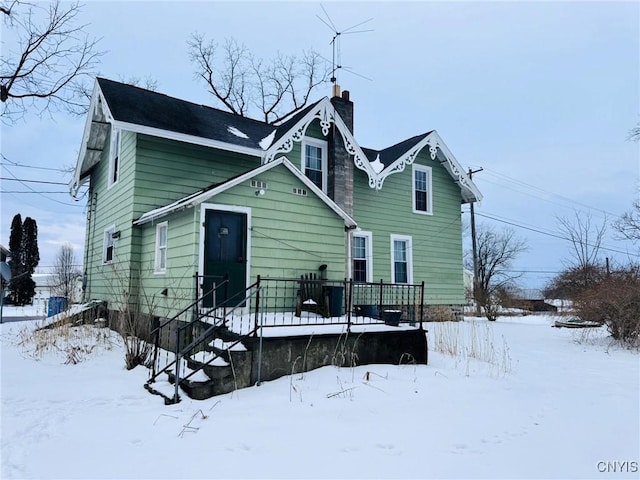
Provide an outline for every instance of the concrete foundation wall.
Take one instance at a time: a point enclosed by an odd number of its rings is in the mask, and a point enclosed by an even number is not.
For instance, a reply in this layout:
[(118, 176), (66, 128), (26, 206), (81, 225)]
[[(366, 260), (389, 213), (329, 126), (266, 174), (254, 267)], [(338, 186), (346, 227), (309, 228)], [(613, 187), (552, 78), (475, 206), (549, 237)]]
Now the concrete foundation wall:
[[(260, 381), (273, 380), (283, 376), (311, 370), (327, 365), (350, 366), (373, 364), (395, 364), (413, 362), (426, 365), (428, 358), (427, 341), (426, 332), (417, 329), (380, 332), (355, 333), (338, 335), (334, 334), (308, 336), (268, 337), (262, 339), (262, 356), (260, 370)], [(253, 362), (251, 372), (251, 385), (258, 381), (259, 345), (260, 339), (252, 338), (243, 342), (253, 354)]]

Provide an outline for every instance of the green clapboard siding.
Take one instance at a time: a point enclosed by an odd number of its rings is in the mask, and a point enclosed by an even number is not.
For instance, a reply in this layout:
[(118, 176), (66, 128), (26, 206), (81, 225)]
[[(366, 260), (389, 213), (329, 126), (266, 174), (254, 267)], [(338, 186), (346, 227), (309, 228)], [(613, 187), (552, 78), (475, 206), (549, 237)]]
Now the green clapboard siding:
[(391, 234), (412, 236), (413, 283), (425, 282), (426, 301), (431, 304), (463, 304), (464, 299), (461, 218), (461, 197), (460, 190), (445, 169), (436, 161), (432, 160), (425, 149), (416, 158), (415, 164), (432, 167), (432, 188), (433, 216), (412, 213), (412, 166), (407, 166), (404, 171), (387, 177), (380, 192), (369, 188), (366, 174), (358, 169), (354, 169), (354, 217), (362, 231), (372, 231), (373, 271), (373, 280), (391, 281)]
[[(134, 180), (134, 163), (136, 144), (136, 136), (129, 132), (121, 132), (121, 148), (119, 158), (119, 180), (108, 188), (109, 162), (109, 138), (106, 143), (107, 147), (103, 153), (102, 158), (91, 173), (90, 191), (87, 224), (87, 242), (85, 254), (85, 266), (88, 278), (86, 295), (87, 299), (110, 300), (110, 307), (118, 308), (129, 301), (129, 291), (135, 296), (135, 286), (132, 282), (131, 268), (132, 256), (132, 246), (135, 241), (130, 227), (133, 219), (133, 207), (132, 196)], [(111, 226), (122, 233), (120, 238), (114, 240), (114, 260), (109, 264), (103, 264), (103, 242), (105, 229)]]
[[(154, 222), (135, 228), (141, 231), (141, 263), (145, 266), (139, 289), (147, 295), (155, 295), (153, 315), (168, 316), (194, 299), (194, 284), (193, 275), (198, 272), (201, 236), (200, 222), (202, 209), (223, 206), (242, 207), (250, 211), (249, 283), (254, 283), (256, 276), (298, 278), (302, 273), (317, 272), (320, 265), (327, 264), (328, 278), (343, 279), (345, 275), (345, 242), (344, 221), (323, 202), (307, 189), (307, 197), (293, 194), (293, 188), (307, 188), (285, 166), (279, 165), (255, 178), (267, 184), (264, 195), (256, 196), (254, 187), (247, 181), (211, 198), (201, 205), (176, 212)], [(163, 274), (154, 274), (156, 224), (168, 221), (167, 271)], [(158, 295), (165, 288), (169, 289), (165, 297), (158, 299)]]
[(210, 185), (223, 182), (230, 178), (260, 166), (260, 159), (206, 147), (143, 135), (138, 135), (137, 156), (135, 175), (134, 211), (137, 216), (180, 199)]

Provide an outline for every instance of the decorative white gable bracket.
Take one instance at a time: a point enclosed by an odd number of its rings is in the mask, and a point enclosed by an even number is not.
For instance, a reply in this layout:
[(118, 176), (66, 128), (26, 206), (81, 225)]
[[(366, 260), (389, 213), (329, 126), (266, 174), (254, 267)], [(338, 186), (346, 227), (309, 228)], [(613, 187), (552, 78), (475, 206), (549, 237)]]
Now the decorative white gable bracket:
[[(281, 138), (266, 151), (263, 158), (263, 164), (274, 161), (276, 157), (290, 152), (293, 148), (295, 142), (301, 142), (309, 125), (315, 120), (319, 120), (323, 135), (327, 136), (332, 122), (341, 133), (346, 151), (354, 157), (354, 164), (358, 168), (368, 174), (369, 187), (378, 190), (382, 188), (385, 179), (390, 175), (404, 171), (405, 167), (412, 164), (422, 149), (429, 145), (429, 152), (432, 160), (438, 159), (453, 179), (460, 186), (464, 201), (477, 201), (483, 198), (481, 194), (453, 155), (446, 146), (435, 130), (431, 132), (422, 140), (385, 168), (381, 168), (379, 157), (372, 162), (367, 158), (351, 133), (335, 110), (329, 99), (325, 97), (317, 106), (306, 115)], [(440, 150), (442, 155), (437, 156)]]
[(336, 115), (335, 108), (326, 96), (317, 106), (301, 119), (281, 138), (270, 147), (265, 153), (263, 160), (263, 164), (271, 162), (279, 155), (289, 153), (293, 148), (295, 142), (302, 142), (308, 127), (314, 120), (319, 120), (322, 133), (326, 137), (329, 133), (332, 122), (340, 132), (343, 139), (345, 148), (348, 153), (354, 156), (354, 163), (356, 167), (366, 172), (369, 179), (369, 186), (372, 188), (377, 188), (377, 174), (370, 162), (359, 146), (339, 115)]
[[(384, 181), (391, 174), (402, 172), (407, 165), (411, 165), (415, 160), (420, 151), (428, 145), (430, 156), (432, 160), (438, 160), (461, 189), (463, 197), (465, 201), (479, 201), (482, 197), (481, 193), (473, 183), (454, 156), (444, 143), (436, 131), (433, 131), (426, 135), (424, 139), (419, 142), (378, 174), (376, 189), (381, 189)], [(438, 150), (442, 152), (438, 157)]]

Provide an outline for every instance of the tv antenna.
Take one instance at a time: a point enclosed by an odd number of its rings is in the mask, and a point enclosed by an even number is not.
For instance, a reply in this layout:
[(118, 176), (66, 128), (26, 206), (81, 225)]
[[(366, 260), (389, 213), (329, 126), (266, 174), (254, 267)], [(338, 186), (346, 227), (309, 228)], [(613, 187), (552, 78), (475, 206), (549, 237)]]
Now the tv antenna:
[(371, 78), (359, 74), (350, 69), (350, 67), (343, 66), (341, 62), (341, 51), (340, 40), (342, 35), (347, 34), (365, 33), (373, 31), (373, 29), (357, 30), (353, 30), (373, 20), (373, 18), (370, 18), (353, 26), (341, 31), (337, 29), (323, 5), (321, 3), (321, 7), (326, 17), (326, 20), (318, 15), (315, 16), (334, 32), (334, 34), (330, 43), (332, 46), (331, 76), (330, 80), (335, 86), (337, 83), (337, 72), (339, 69), (343, 69), (354, 75), (358, 76), (367, 80), (371, 80)]

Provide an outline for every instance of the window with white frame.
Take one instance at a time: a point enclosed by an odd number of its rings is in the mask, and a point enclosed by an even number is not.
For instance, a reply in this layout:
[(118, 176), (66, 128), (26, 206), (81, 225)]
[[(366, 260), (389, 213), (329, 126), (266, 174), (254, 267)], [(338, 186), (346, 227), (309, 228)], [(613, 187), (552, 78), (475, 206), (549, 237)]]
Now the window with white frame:
[(413, 164), (413, 212), (423, 214), (432, 214), (432, 194), (431, 167), (427, 167)]
[(405, 284), (409, 284), (413, 282), (412, 262), (412, 238), (409, 236), (395, 235), (391, 235), (391, 269), (392, 283)]
[(112, 262), (114, 258), (114, 246), (115, 226), (111, 226), (105, 229), (103, 239), (103, 263), (107, 264)]
[(168, 227), (168, 222), (164, 222), (156, 225), (156, 237), (155, 260), (155, 273), (165, 273), (167, 266), (167, 249)]
[(121, 130), (112, 126), (111, 138), (109, 162), (109, 171), (108, 186), (110, 187), (116, 183), (119, 178), (120, 160), (121, 138)]
[(355, 282), (372, 282), (372, 236), (371, 232), (361, 232), (353, 233), (352, 246), (352, 277)]
[(302, 143), (302, 171), (316, 186), (326, 192), (327, 176), (328, 167), (327, 166), (327, 141), (309, 138), (305, 138)]

